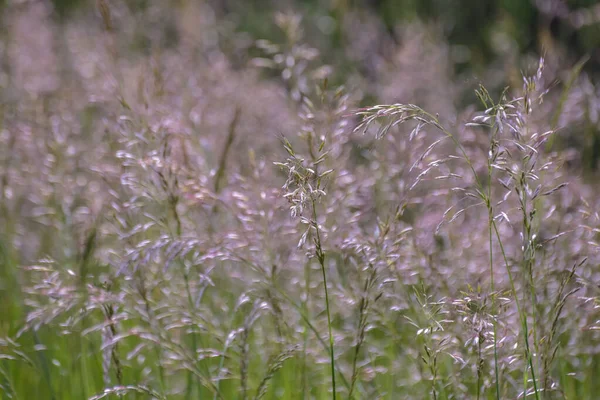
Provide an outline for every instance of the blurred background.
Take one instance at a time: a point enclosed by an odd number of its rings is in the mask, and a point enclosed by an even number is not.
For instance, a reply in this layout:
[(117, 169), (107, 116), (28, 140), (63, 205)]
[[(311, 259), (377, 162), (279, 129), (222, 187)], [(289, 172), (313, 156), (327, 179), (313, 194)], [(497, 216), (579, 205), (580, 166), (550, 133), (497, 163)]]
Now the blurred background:
[[(20, 83), (44, 94), (75, 78), (68, 71), (77, 67), (71, 46), (76, 29), (88, 28), (87, 33), (101, 34), (102, 7), (109, 10), (110, 28), (117, 33), (118, 56), (121, 60), (192, 48), (213, 64), (222, 58), (236, 71), (249, 67), (253, 57), (262, 54), (255, 44), (258, 39), (279, 43), (291, 40), (273, 18), (276, 12), (295, 13), (300, 19), (302, 42), (319, 51), (318, 63), (330, 65), (335, 72), (328, 79), (336, 84), (344, 83), (362, 105), (378, 102), (409, 101), (427, 106), (435, 99), (443, 103), (432, 107), (444, 116), (473, 103), (473, 90), (483, 81), (490, 91), (497, 94), (506, 86), (520, 87), (522, 72), (529, 70), (542, 55), (557, 81), (566, 82), (573, 67), (580, 63), (583, 67), (576, 83), (580, 89), (579, 93), (594, 109), (598, 93), (593, 89), (600, 74), (600, 4), (594, 0), (315, 0), (298, 1), (284, 0), (164, 0), (91, 1), (77, 0), (1, 0), (0, 5), (2, 15), (1, 80), (2, 98), (5, 103), (15, 99)], [(573, 135), (566, 135), (567, 144), (581, 151), (586, 170), (595, 169), (600, 153), (597, 113), (591, 111), (580, 122), (586, 125), (561, 124)]]

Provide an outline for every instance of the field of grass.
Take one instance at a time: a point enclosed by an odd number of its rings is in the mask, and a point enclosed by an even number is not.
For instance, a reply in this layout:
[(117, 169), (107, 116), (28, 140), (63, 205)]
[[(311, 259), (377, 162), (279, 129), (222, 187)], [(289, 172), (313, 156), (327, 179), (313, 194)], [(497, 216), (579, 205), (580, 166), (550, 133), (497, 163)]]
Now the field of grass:
[[(95, 7), (79, 7), (69, 19), (61, 20), (46, 1), (9, 1), (0, 7), (0, 247), (0, 399), (33, 400), (132, 399), (571, 399), (595, 399), (600, 397), (600, 201), (596, 167), (600, 119), (600, 90), (586, 54), (574, 60), (557, 47), (542, 54), (518, 54), (508, 38), (497, 37), (498, 56), (480, 72), (455, 66), (469, 50), (448, 44), (440, 27), (415, 20), (399, 26), (393, 34), (373, 14), (338, 5), (329, 16), (280, 11), (249, 24), (247, 16), (232, 17), (208, 1), (166, 1), (137, 8), (124, 1), (97, 0)], [(269, 40), (248, 32), (269, 33)]]

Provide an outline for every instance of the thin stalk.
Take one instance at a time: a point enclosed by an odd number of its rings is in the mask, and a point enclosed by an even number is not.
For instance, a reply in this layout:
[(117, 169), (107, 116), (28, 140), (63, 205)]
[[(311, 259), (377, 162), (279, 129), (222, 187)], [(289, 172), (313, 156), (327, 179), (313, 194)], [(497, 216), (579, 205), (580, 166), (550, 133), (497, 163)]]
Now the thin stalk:
[[(229, 348), (229, 341), (225, 340), (221, 357), (220, 357), (218, 370), (217, 370), (219, 375), (215, 385), (216, 385), (216, 390), (213, 397), (213, 400), (217, 400), (218, 396), (220, 392), (220, 384), (222, 379), (221, 376), (221, 372), (223, 369), (226, 355), (227, 351)], [(230, 329), (233, 327), (237, 312), (232, 316), (232, 321)]]
[[(49, 391), (48, 395), (52, 400), (56, 400), (57, 398), (55, 394), (52, 382), (50, 370), (47, 357), (46, 358), (45, 352), (38, 352), (38, 356), (40, 361), (41, 367), (45, 381), (46, 381), (48, 390)], [(41, 343), (38, 336), (37, 331), (33, 330), (33, 338), (35, 345), (40, 345)]]
[(482, 373), (483, 361), (482, 357), (481, 340), (481, 334), (478, 341), (478, 354), (477, 375), (477, 400), (480, 400), (481, 395), (482, 377)]
[(539, 354), (539, 344), (537, 338), (537, 298), (535, 288), (533, 273), (533, 264), (535, 256), (535, 246), (532, 242), (532, 231), (531, 220), (533, 217), (529, 215), (527, 208), (527, 194), (524, 183), (521, 188), (522, 198), (523, 225), (525, 232), (524, 236), (526, 241), (523, 245), (525, 250), (523, 257), (524, 272), (526, 273), (526, 277), (529, 279), (526, 285), (530, 290), (532, 314), (532, 331), (534, 347), (536, 353)]
[(348, 398), (352, 400), (358, 377), (359, 369), (358, 362), (360, 351), (364, 342), (367, 325), (367, 317), (369, 309), (369, 292), (375, 277), (375, 270), (372, 265), (370, 265), (371, 271), (369, 271), (369, 275), (365, 281), (359, 307), (359, 314), (355, 345), (352, 363), (351, 386), (349, 391)]
[[(396, 123), (412, 119), (414, 119), (434, 126), (442, 132), (446, 137), (450, 138), (460, 152), (472, 173), (476, 183), (478, 195), (483, 199), (487, 206), (488, 210), (488, 221), (490, 237), (490, 270), (493, 279), (492, 237), (492, 229), (497, 237), (511, 287), (511, 291), (515, 298), (517, 309), (521, 322), (528, 366), (531, 371), (535, 395), (536, 400), (539, 400), (539, 393), (533, 365), (532, 355), (528, 340), (529, 330), (525, 310), (520, 306), (519, 298), (511, 271), (510, 266), (501, 238), (496, 222), (493, 218), (493, 210), (491, 204), (491, 181), (487, 191), (489, 195), (485, 196), (485, 190), (481, 181), (478, 176), (474, 166), (469, 157), (465, 149), (457, 138), (440, 124), (438, 117), (421, 109), (417, 109), (413, 114), (400, 118)], [(495, 343), (494, 341), (496, 368), (496, 376), (498, 377), (496, 338), (496, 326), (494, 322)], [(499, 382), (496, 378), (496, 398), (499, 399)], [(527, 390), (526, 386), (527, 378), (527, 368), (525, 368), (525, 393)], [(488, 161), (488, 173), (491, 177), (491, 168), (490, 161)], [(391, 122), (388, 127), (392, 126)]]
[(535, 371), (533, 367), (533, 363), (528, 338), (528, 326), (526, 316), (521, 308), (513, 278), (511, 271), (510, 271), (508, 259), (506, 255), (504, 247), (501, 240), (499, 231), (496, 222), (493, 221), (494, 230), (499, 243), (502, 255), (504, 260), (512, 291), (514, 295), (518, 313), (520, 317), (523, 330), (524, 341), (526, 348), (526, 355), (531, 372), (536, 400), (539, 400), (539, 393), (535, 376)]
[[(144, 278), (138, 269), (137, 274), (138, 280), (138, 292), (141, 296), (144, 303), (145, 310), (150, 320), (149, 323), (153, 329), (154, 327), (153, 325), (157, 323), (154, 319), (152, 309), (147, 294)], [(154, 344), (153, 348), (157, 359), (159, 376), (159, 384), (161, 392), (164, 395), (166, 392), (165, 373), (161, 355), (161, 351), (160, 347), (156, 344)]]
[[(496, 236), (498, 240), (511, 286), (511, 289), (515, 298), (518, 311), (521, 321), (526, 349), (526, 354), (528, 361), (529, 367), (531, 371), (536, 400), (539, 400), (539, 394), (535, 377), (535, 373), (528, 339), (528, 326), (526, 317), (521, 308), (513, 278), (509, 267), (509, 263), (503, 246), (498, 228), (496, 223), (493, 219), (493, 214), (492, 217), (492, 223)], [(443, 132), (446, 136), (450, 138), (459, 149), (472, 172), (481, 193), (482, 193), (483, 187), (481, 182), (470, 159), (461, 143), (456, 138), (452, 133), (448, 131), (439, 123), (437, 118), (431, 114), (424, 112), (435, 124), (434, 125)], [(498, 391), (499, 386), (497, 384), (497, 391)], [(497, 398), (500, 395), (497, 393)]]
[[(16, 391), (14, 381), (9, 376), (4, 367), (0, 367), (0, 374), (4, 379), (4, 385), (6, 385), (6, 392), (3, 396), (3, 399), (19, 400), (21, 399)], [(2, 365), (6, 367), (7, 363), (5, 359), (2, 364)]]
[(316, 255), (321, 268), (324, 286), (325, 301), (328, 324), (330, 361), (331, 363), (331, 378), (333, 394), (333, 400), (337, 399), (336, 398), (335, 364), (334, 349), (334, 343), (332, 329), (330, 307), (327, 284), (327, 280), (325, 262), (325, 255), (322, 249), (319, 226), (317, 221), (316, 204), (314, 199), (312, 199), (312, 203), (313, 215), (316, 233), (316, 238), (315, 242), (316, 248)]
[[(169, 192), (169, 202), (173, 216), (176, 222), (176, 227), (175, 238), (181, 238), (182, 232), (182, 226), (181, 219), (177, 210), (178, 198), (174, 193)], [(189, 282), (189, 276), (184, 263), (181, 260), (180, 264), (182, 271), (188, 303), (189, 311), (192, 315), (195, 311), (194, 303)], [(194, 373), (190, 370), (187, 377), (185, 396), (186, 399), (191, 399), (194, 381)], [(192, 329), (191, 335), (191, 344), (194, 362), (198, 354), (198, 347), (195, 333)]]
[(236, 130), (241, 112), (239, 106), (235, 108), (234, 115), (229, 127), (229, 131), (223, 148), (220, 157), (219, 165), (217, 171), (215, 175), (214, 188), (216, 194), (218, 194), (221, 190), (225, 176), (226, 169), (228, 156), (231, 147), (233, 143), (235, 138)]
[[(511, 289), (515, 298), (518, 311), (521, 321), (526, 349), (526, 354), (528, 361), (529, 367), (531, 371), (536, 400), (539, 400), (539, 394), (535, 377), (535, 373), (528, 339), (528, 326), (526, 318), (521, 308), (513, 278), (509, 267), (509, 263), (503, 246), (498, 228), (496, 223), (493, 219), (493, 215), (491, 220), (496, 236), (498, 240), (511, 286)], [(483, 188), (474, 167), (461, 143), (456, 138), (453, 134), (440, 125), (436, 117), (426, 112), (424, 114), (430, 117), (435, 122), (435, 126), (451, 139), (461, 152), (473, 174), (477, 184), (481, 191)], [(497, 384), (497, 399), (499, 395), (498, 390), (499, 386)]]
[[(304, 311), (303, 307), (295, 302), (284, 289), (283, 289), (277, 285), (273, 287), (277, 292), (280, 295), (296, 310), (302, 319), (314, 334), (318, 341), (325, 350), (328, 351), (330, 350), (328, 343), (324, 340), (319, 332), (315, 326), (310, 320), (308, 316)], [(243, 262), (252, 267), (255, 271), (263, 273), (265, 272), (250, 261), (242, 257), (237, 258), (242, 262)], [(348, 390), (350, 388), (350, 384), (342, 372), (338, 371), (341, 381)]]
[[(492, 230), (493, 222), (493, 209), (490, 201), (488, 197), (488, 210), (489, 242), (489, 251), (490, 273), (491, 278), (490, 281), (490, 288), (492, 295), (491, 303), (493, 328), (494, 339), (493, 337), (494, 359), (494, 366), (496, 394), (496, 399), (500, 400), (500, 391), (499, 372), (498, 363), (497, 340), (497, 325), (495, 315), (496, 310), (495, 307), (494, 295), (495, 289), (494, 275), (493, 258), (493, 234)], [(491, 174), (491, 167), (490, 169), (490, 176)]]
[[(496, 399), (500, 400), (500, 388), (498, 363), (497, 340), (497, 325), (495, 316), (496, 310), (494, 298), (495, 288), (494, 274), (493, 257), (493, 236), (492, 227), (494, 219), (493, 208), (491, 201), (492, 191), (492, 158), (488, 157), (488, 192), (486, 201), (486, 205), (488, 210), (488, 219), (489, 251), (490, 281), (490, 289), (492, 294), (491, 301), (491, 305), (493, 328), (494, 368), (495, 377)], [(477, 398), (479, 399), (479, 384), (478, 387), (478, 394)], [(492, 138), (493, 141), (495, 134)]]
[[(194, 304), (189, 284), (189, 279), (187, 271), (185, 269), (185, 265), (182, 264), (183, 273), (188, 303), (190, 308), (190, 312), (194, 313)], [(188, 374), (186, 386), (186, 393), (185, 398), (189, 400), (191, 398), (193, 382), (194, 381), (193, 377), (194, 375), (192, 371), (188, 371)], [(197, 347), (196, 335), (194, 331), (191, 332), (192, 349), (194, 358), (198, 356)]]
[[(307, 354), (309, 328), (308, 323), (304, 329), (303, 336), (303, 356), (302, 379), (302, 399), (305, 400), (308, 398), (309, 393), (307, 393), (308, 381)], [(309, 316), (310, 296), (310, 260), (305, 265), (305, 300), (303, 306), (304, 311), (305, 315)]]
[[(358, 374), (358, 357), (360, 353), (360, 349), (361, 345), (360, 338), (357, 338), (358, 341), (355, 347), (353, 357), (352, 366), (351, 385), (348, 396), (351, 400), (354, 393), (354, 391)], [(366, 306), (366, 300), (363, 298), (360, 303), (361, 315), (359, 318), (359, 335), (362, 335), (363, 317), (363, 310)]]
[[(528, 361), (529, 367), (531, 371), (535, 394), (536, 400), (539, 400), (539, 394), (533, 366), (533, 362), (529, 345), (528, 336), (528, 326), (526, 317), (521, 308), (513, 278), (509, 267), (509, 263), (503, 246), (498, 228), (496, 223), (493, 219), (493, 214), (492, 217), (492, 223), (495, 233), (498, 240), (511, 286), (511, 289), (514, 295), (523, 330), (524, 340), (526, 348), (526, 354)], [(446, 136), (450, 138), (459, 149), (473, 174), (481, 193), (483, 189), (481, 181), (479, 179), (474, 167), (463, 146), (452, 133), (448, 131), (439, 123), (437, 117), (424, 111), (424, 114), (431, 118), (435, 122), (435, 126), (443, 132)]]

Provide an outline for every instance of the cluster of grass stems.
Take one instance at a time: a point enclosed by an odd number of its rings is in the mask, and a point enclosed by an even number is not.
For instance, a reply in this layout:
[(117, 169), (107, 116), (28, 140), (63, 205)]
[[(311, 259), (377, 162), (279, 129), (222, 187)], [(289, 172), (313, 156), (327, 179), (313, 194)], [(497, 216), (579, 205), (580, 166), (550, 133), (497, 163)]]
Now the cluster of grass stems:
[[(235, 66), (221, 49), (238, 37), (219, 30), (208, 5), (180, 5), (181, 39), (177, 49), (169, 48), (160, 34), (149, 54), (132, 56), (125, 44), (141, 34), (126, 10), (101, 0), (94, 24), (85, 30), (75, 22), (63, 28), (63, 44), (50, 46), (70, 60), (58, 68), (61, 58), (50, 51), (37, 70), (17, 72), (21, 55), (59, 41), (51, 25), (32, 37), (20, 24), (44, 23), (45, 6), (15, 7), (2, 51), (13, 53), (1, 73), (10, 77), (0, 109), (0, 393), (2, 399), (423, 399), (592, 399), (599, 390), (600, 350), (597, 187), (578, 178), (578, 165), (561, 134), (567, 123), (577, 126), (581, 113), (575, 112), (583, 62), (570, 69), (562, 85), (545, 77), (544, 59), (522, 85), (492, 94), (481, 85), (472, 96), (480, 102), (463, 112), (441, 116), (409, 102), (360, 107), (361, 95), (334, 84), (335, 70), (319, 64), (319, 51), (303, 43), (302, 19), (294, 14), (277, 14), (283, 44), (261, 40), (231, 53), (248, 57), (248, 67)], [(173, 28), (163, 21), (156, 33)], [(75, 82), (66, 85), (61, 69)]]

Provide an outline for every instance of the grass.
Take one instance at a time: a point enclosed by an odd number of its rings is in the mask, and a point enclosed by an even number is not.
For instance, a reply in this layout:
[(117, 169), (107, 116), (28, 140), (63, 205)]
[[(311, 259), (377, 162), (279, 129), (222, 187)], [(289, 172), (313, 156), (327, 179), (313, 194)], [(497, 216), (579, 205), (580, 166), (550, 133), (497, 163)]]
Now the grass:
[[(583, 181), (577, 150), (567, 145), (578, 132), (589, 132), (596, 98), (580, 62), (571, 67), (552, 54), (524, 72), (523, 86), (494, 91), (479, 85), (471, 104), (458, 107), (465, 91), (444, 68), (424, 61), (442, 60), (446, 45), (431, 40), (432, 31), (415, 23), (391, 49), (401, 61), (373, 56), (375, 75), (336, 75), (337, 65), (325, 66), (318, 50), (306, 43), (300, 15), (277, 13), (274, 25), (281, 30), (281, 42), (251, 41), (205, 4), (158, 5), (133, 12), (120, 3), (100, 1), (97, 16), (82, 12), (58, 24), (45, 4), (9, 7), (14, 21), (2, 33), (0, 51), (11, 56), (0, 67), (0, 90), (0, 285), (0, 398), (5, 399), (463, 399), (593, 399), (598, 390), (600, 288), (596, 183)], [(339, 26), (347, 54), (364, 47), (347, 27)], [(399, 69), (407, 73), (401, 82), (392, 76)], [(152, 48), (142, 51), (135, 46), (147, 40)], [(174, 45), (168, 37), (175, 29), (179, 39)], [(329, 83), (347, 80), (346, 88)], [(26, 63), (34, 54), (40, 62)]]

